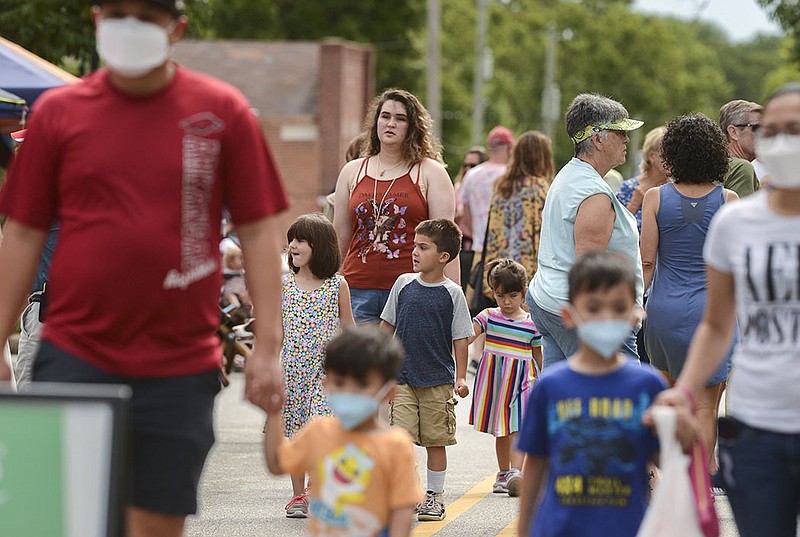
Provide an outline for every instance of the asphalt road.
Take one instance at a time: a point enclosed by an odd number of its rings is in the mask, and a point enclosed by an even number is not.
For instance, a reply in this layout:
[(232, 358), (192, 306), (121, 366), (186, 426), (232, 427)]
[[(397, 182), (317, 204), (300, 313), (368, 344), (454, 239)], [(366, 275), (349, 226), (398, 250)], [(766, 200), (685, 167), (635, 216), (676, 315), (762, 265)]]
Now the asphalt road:
[[(286, 519), (283, 508), (291, 496), (289, 477), (276, 477), (268, 474), (262, 456), (263, 413), (242, 400), (243, 374), (233, 374), (231, 386), (223, 390), (217, 400), (216, 417), (217, 442), (210, 455), (201, 483), (199, 514), (188, 519), (186, 535), (190, 537), (257, 537), (272, 536), (291, 537), (303, 535), (307, 523), (301, 519)], [(448, 449), (449, 464), (446, 489), (447, 518), (441, 522), (418, 523), (412, 535), (419, 537), (434, 535), (438, 537), (504, 535), (515, 535), (514, 523), (517, 512), (518, 500), (505, 495), (491, 494), (491, 488), (496, 470), (493, 437), (475, 431), (468, 424), (469, 398), (458, 403), (458, 445)], [(737, 537), (728, 502), (724, 497), (719, 497), (716, 504), (721, 523), (723, 537)], [(419, 468), (424, 470), (424, 450), (418, 448)]]

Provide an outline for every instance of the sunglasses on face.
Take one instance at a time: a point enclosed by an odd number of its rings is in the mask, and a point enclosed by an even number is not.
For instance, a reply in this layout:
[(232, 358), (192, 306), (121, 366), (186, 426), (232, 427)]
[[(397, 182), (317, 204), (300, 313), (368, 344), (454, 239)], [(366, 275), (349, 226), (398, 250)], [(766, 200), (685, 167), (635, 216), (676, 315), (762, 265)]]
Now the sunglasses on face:
[(756, 133), (760, 127), (760, 124), (754, 123), (749, 123), (745, 124), (734, 124), (735, 127), (742, 128), (746, 128), (750, 127), (751, 128), (753, 133)]
[(477, 166), (479, 164), (475, 163), (463, 163), (462, 166), (463, 168), (468, 170)]

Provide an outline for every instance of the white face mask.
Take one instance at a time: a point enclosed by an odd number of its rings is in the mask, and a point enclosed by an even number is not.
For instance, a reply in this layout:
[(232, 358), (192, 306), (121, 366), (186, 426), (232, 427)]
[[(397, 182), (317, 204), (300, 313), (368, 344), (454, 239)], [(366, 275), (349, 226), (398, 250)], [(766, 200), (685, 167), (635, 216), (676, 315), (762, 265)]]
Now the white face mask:
[(756, 143), (756, 151), (758, 159), (768, 170), (768, 182), (772, 187), (794, 190), (800, 189), (800, 135), (779, 134), (769, 138), (759, 138)]
[(624, 342), (631, 334), (636, 324), (636, 319), (640, 318), (642, 314), (638, 311), (640, 307), (636, 306), (629, 319), (606, 319), (587, 321), (582, 321), (574, 308), (570, 306), (572, 315), (577, 325), (577, 332), (579, 339), (607, 360), (613, 359)]
[(169, 58), (171, 54), (171, 46), (169, 40), (169, 33), (175, 28), (174, 24), (167, 28), (154, 23), (141, 21), (134, 17), (102, 19), (97, 24), (96, 38), (97, 50), (100, 57), (112, 71), (128, 78), (136, 78), (144, 76), (154, 69), (164, 64)]

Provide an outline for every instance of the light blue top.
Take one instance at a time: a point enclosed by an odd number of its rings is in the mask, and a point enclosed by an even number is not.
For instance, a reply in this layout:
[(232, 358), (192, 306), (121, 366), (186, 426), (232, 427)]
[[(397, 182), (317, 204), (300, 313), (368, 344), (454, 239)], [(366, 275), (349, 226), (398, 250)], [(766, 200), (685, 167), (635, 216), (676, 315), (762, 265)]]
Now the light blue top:
[(637, 276), (637, 303), (642, 304), (643, 279), (639, 245), (639, 235), (635, 218), (618, 200), (611, 189), (591, 165), (573, 157), (557, 174), (548, 192), (544, 209), (538, 257), (538, 269), (528, 288), (538, 306), (551, 313), (559, 316), (561, 307), (568, 302), (568, 272), (576, 259), (574, 228), (579, 207), (588, 197), (598, 194), (606, 194), (611, 201), (616, 215), (608, 250), (624, 254), (633, 262)]

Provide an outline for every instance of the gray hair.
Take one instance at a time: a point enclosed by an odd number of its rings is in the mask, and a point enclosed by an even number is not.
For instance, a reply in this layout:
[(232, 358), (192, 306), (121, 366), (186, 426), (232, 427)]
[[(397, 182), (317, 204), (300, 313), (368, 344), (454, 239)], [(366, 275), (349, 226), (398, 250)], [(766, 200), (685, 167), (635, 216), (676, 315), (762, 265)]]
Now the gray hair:
[(741, 124), (749, 122), (749, 113), (754, 112), (762, 113), (763, 109), (758, 103), (739, 99), (731, 101), (725, 104), (720, 108), (719, 117), (719, 126), (728, 138), (727, 126)]
[[(628, 110), (620, 103), (607, 97), (591, 93), (584, 93), (576, 96), (570, 104), (565, 113), (565, 124), (568, 135), (572, 137), (590, 125), (596, 125), (629, 117)], [(579, 156), (590, 152), (592, 147), (591, 141), (591, 137), (575, 145), (575, 155)], [(604, 131), (600, 131), (601, 137), (608, 134)]]

